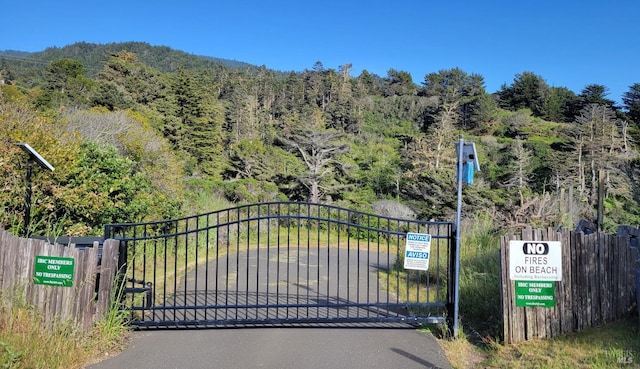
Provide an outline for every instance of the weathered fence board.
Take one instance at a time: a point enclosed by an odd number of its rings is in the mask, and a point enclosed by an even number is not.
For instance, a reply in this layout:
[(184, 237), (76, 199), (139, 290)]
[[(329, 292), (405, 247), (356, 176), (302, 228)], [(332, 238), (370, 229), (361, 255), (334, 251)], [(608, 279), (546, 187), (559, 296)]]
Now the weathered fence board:
[[(511, 343), (538, 338), (548, 338), (613, 321), (624, 317), (637, 302), (636, 273), (638, 254), (637, 248), (630, 247), (630, 238), (626, 236), (607, 235), (603, 233), (598, 233), (586, 235), (565, 230), (557, 232), (552, 229), (540, 230), (524, 229), (519, 237), (512, 235), (501, 237), (501, 288), (503, 315), (503, 330), (505, 342)], [(530, 307), (516, 307), (515, 298), (515, 283), (509, 279), (509, 240), (562, 241), (562, 280), (556, 282), (556, 304), (553, 308)]]
[[(51, 244), (43, 240), (19, 238), (0, 228), (0, 297), (5, 309), (15, 303), (24, 303), (38, 308), (45, 323), (74, 320), (81, 328), (89, 330), (109, 309), (117, 266), (119, 242), (115, 240), (105, 240), (102, 247), (102, 258), (99, 258), (99, 243), (94, 243), (93, 247), (77, 248), (72, 244), (68, 246), (57, 244)], [(73, 258), (75, 262), (73, 286), (65, 287), (35, 284), (33, 280), (36, 256), (52, 256)]]

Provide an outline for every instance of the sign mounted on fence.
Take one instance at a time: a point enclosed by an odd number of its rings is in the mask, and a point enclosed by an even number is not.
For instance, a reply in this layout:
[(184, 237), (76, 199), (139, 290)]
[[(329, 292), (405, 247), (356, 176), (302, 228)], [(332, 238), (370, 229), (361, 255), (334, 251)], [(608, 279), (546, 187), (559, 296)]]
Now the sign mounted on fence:
[(48, 256), (36, 256), (33, 280), (35, 284), (39, 284), (55, 286), (72, 287), (73, 283), (75, 267), (75, 259), (71, 258)]
[(407, 233), (406, 242), (404, 264), (404, 269), (424, 270), (424, 271), (428, 270), (429, 263), (431, 236), (430, 234), (412, 233)]
[(562, 281), (562, 250), (560, 241), (525, 241), (513, 240), (509, 242), (509, 272), (511, 280), (550, 281)]
[(515, 285), (516, 307), (555, 307), (555, 281), (515, 281)]

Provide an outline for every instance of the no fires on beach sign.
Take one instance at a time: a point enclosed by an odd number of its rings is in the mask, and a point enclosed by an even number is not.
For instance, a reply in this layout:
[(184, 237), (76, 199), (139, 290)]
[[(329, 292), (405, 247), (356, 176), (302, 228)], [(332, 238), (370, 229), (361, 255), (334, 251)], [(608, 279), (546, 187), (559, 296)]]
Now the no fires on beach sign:
[(509, 265), (510, 279), (514, 281), (515, 287), (515, 301), (517, 307), (535, 307), (550, 308), (555, 306), (555, 281), (562, 281), (562, 254), (561, 241), (520, 241), (512, 240), (509, 245)]
[(509, 250), (510, 280), (556, 281), (562, 280), (562, 262), (561, 241), (527, 241), (511, 240), (509, 246)]

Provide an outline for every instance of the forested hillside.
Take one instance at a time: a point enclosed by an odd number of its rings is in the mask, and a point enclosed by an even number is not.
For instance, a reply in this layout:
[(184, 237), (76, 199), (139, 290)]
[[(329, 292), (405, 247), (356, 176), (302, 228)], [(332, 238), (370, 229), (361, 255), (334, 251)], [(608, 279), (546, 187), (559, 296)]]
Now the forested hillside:
[(403, 217), (452, 220), (456, 203), (454, 143), (460, 134), (477, 145), (481, 169), (475, 183), (464, 190), (464, 215), (480, 212), (490, 215), (497, 230), (525, 225), (574, 227), (579, 219), (595, 221), (600, 186), (605, 227), (640, 223), (637, 140), (640, 121), (640, 83), (630, 82), (621, 107), (607, 98), (607, 86), (586, 83), (582, 92), (547, 85), (543, 77), (527, 70), (513, 77), (513, 82), (492, 93), (486, 92), (483, 77), (454, 67), (417, 77), (396, 68), (381, 77), (365, 71), (353, 76), (351, 64), (327, 68), (320, 62), (303, 71), (281, 72), (242, 63), (202, 57), (142, 43), (100, 45), (81, 43), (36, 53), (0, 52), (0, 171), (2, 175), (0, 219), (6, 228), (16, 230), (21, 226), (24, 203), (26, 157), (14, 143), (27, 141), (55, 166), (55, 172), (34, 172), (33, 233), (55, 232), (68, 235), (100, 234), (104, 223), (161, 219), (205, 211), (212, 198), (223, 198), (232, 203), (284, 200), (321, 202)]

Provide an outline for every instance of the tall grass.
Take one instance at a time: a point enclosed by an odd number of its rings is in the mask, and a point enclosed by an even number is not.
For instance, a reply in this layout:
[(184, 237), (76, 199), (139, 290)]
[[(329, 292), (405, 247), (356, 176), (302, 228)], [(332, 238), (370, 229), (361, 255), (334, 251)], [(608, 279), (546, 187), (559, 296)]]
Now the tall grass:
[[(114, 298), (109, 313), (89, 331), (85, 331), (74, 321), (56, 321), (45, 324), (42, 314), (37, 307), (29, 305), (19, 298), (15, 298), (9, 301), (6, 296), (0, 295), (0, 368), (7, 369), (67, 369), (80, 368), (84, 366), (102, 353), (120, 349), (123, 343), (123, 337), (128, 330), (121, 312), (117, 307), (117, 300)], [(19, 292), (12, 296), (22, 296)]]
[(103, 318), (98, 321), (90, 333), (91, 341), (94, 347), (100, 347), (102, 351), (119, 350), (122, 346), (122, 337), (128, 333), (129, 329), (127, 325), (127, 312), (121, 308), (122, 297), (125, 285), (123, 280), (116, 284), (111, 292), (109, 309)]
[(498, 339), (501, 333), (502, 318), (501, 313), (500, 285), (499, 281), (500, 269), (499, 249), (500, 245), (500, 235), (496, 230), (489, 215), (478, 212), (472, 218), (464, 220), (461, 228), (462, 232), (460, 258), (460, 316), (463, 327), (467, 329), (467, 334), (471, 333), (482, 338)]

